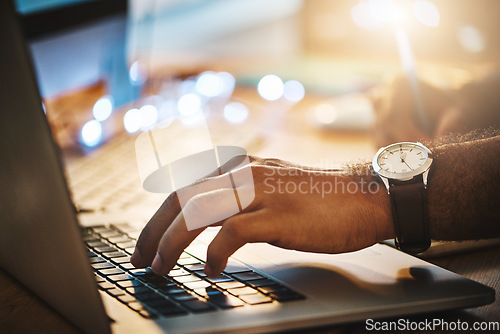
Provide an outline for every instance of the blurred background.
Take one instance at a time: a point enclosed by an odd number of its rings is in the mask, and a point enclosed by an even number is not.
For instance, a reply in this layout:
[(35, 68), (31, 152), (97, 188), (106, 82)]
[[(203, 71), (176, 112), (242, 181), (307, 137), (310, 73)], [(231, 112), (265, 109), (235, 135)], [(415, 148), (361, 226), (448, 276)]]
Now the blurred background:
[[(173, 115), (190, 114), (189, 108), (202, 108), (206, 115), (220, 113), (230, 124), (243, 123), (253, 114), (264, 113), (266, 119), (289, 113), (299, 105), (302, 113), (298, 127), (308, 127), (315, 132), (372, 132), (377, 119), (372, 100), (388, 82), (399, 76), (409, 78), (410, 107), (417, 109), (422, 92), (410, 83), (421, 80), (445, 91), (455, 90), (474, 80), (478, 80), (496, 68), (500, 54), (496, 15), (500, 10), (500, 2), (493, 0), (399, 0), (183, 0), (15, 0), (30, 44), (46, 111), (62, 147), (88, 150), (99, 146), (123, 130), (132, 135), (151, 127)], [(269, 133), (275, 130), (271, 127), (264, 127)]]

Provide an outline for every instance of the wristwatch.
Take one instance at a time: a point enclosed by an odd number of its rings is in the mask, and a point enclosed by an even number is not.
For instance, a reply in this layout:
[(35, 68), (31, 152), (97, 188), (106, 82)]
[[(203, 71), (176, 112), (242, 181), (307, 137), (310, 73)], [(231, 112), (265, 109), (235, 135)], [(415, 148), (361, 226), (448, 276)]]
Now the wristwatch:
[(430, 245), (430, 239), (428, 227), (427, 192), (427, 178), (433, 159), (431, 151), (419, 142), (400, 142), (379, 149), (372, 161), (373, 171), (380, 177), (386, 187), (391, 199), (392, 213), (396, 237), (395, 242), (397, 248), (407, 253), (416, 254), (427, 250)]

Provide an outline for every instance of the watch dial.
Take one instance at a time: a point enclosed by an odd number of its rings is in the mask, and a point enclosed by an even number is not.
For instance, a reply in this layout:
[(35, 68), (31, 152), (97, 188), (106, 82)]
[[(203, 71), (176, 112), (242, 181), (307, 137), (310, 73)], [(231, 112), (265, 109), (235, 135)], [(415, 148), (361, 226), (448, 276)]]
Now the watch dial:
[(406, 173), (419, 168), (425, 163), (428, 158), (427, 152), (419, 146), (409, 143), (399, 144), (391, 146), (384, 150), (379, 156), (377, 161), (381, 169), (391, 173)]

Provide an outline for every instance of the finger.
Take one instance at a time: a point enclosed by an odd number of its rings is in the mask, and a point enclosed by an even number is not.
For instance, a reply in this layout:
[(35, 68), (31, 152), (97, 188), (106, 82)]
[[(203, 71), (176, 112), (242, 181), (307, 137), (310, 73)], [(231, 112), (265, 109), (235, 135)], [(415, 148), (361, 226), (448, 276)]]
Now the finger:
[(137, 267), (145, 267), (151, 264), (156, 252), (157, 246), (163, 234), (178, 215), (181, 210), (180, 204), (176, 192), (174, 192), (168, 196), (168, 197), (143, 229), (139, 237), (133, 254), (130, 260), (133, 265)]
[(239, 212), (233, 189), (220, 189), (196, 195), (183, 207), (182, 213), (178, 215), (163, 235), (158, 245), (157, 254), (151, 268), (158, 274), (167, 274), (173, 267), (177, 259), (183, 251), (205, 227), (213, 224), (218, 223)]
[(178, 259), (184, 250), (204, 229), (188, 231), (185, 223), (183, 214), (180, 213), (162, 236), (157, 248), (157, 251), (151, 267), (154, 272), (160, 275), (165, 275), (169, 273), (175, 265)]
[(207, 249), (207, 259), (204, 272), (210, 277), (214, 277), (220, 274), (227, 264), (228, 258), (237, 250), (247, 243), (252, 242), (262, 242), (269, 241), (271, 224), (262, 224), (261, 212), (257, 211), (238, 215), (230, 218), (225, 221), (220, 230)]

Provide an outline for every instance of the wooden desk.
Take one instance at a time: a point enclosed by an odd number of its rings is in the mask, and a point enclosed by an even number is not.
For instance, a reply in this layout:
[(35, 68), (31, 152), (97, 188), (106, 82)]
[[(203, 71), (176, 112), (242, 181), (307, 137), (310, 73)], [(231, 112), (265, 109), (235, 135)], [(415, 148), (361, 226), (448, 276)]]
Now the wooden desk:
[[(318, 165), (326, 162), (311, 154), (310, 145), (314, 145), (316, 152), (333, 157), (327, 164), (333, 164), (359, 157), (366, 159), (372, 156), (375, 149), (371, 143), (369, 134), (330, 133), (318, 130), (307, 123), (307, 109), (319, 100), (314, 99), (304, 102), (300, 107), (282, 111), (287, 114), (286, 121), (281, 116), (267, 123), (257, 120), (259, 125), (272, 127), (273, 131), (269, 131), (266, 137), (249, 149), (250, 153), (258, 153), (269, 156), (275, 156), (296, 161), (300, 163)], [(78, 333), (77, 329), (19, 283), (5, 271), (0, 270), (0, 333)], [(418, 321), (437, 318), (447, 321), (466, 321), (471, 324), (476, 321), (500, 321), (500, 304), (499, 300), (500, 282), (500, 247), (466, 254), (452, 255), (432, 260), (431, 262), (491, 287), (497, 291), (497, 301), (493, 304), (468, 310), (452, 311), (409, 318)], [(299, 331), (303, 333), (333, 333), (350, 332), (359, 333), (366, 332), (364, 322), (333, 327), (306, 329)], [(260, 111), (261, 116), (267, 112), (275, 112), (279, 105), (261, 102), (258, 108), (252, 108)], [(236, 93), (239, 99), (256, 101), (255, 94), (244, 90)]]

